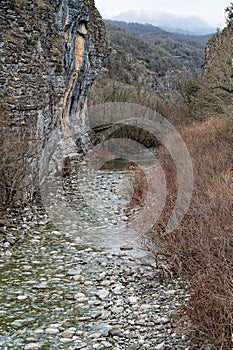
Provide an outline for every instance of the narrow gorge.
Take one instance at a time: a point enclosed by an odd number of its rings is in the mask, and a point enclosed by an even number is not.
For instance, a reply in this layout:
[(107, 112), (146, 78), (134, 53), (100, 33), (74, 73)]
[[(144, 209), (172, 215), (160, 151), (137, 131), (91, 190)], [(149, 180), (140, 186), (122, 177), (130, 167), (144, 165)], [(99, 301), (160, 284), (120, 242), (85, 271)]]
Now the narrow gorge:
[[(17, 157), (6, 157), (5, 165), (8, 177), (2, 183), (2, 199), (22, 202), (37, 189), (35, 185), (39, 174), (43, 178), (57, 148), (62, 149), (62, 158), (75, 152), (75, 160), (65, 179), (65, 192), (53, 191), (48, 183), (45, 188), (45, 195), (52, 191), (52, 199), (58, 198), (51, 211), (59, 213), (54, 223), (44, 210), (45, 203), (34, 202), (32, 206), (24, 204), (18, 211), (17, 207), (6, 214), (12, 223), (6, 232), (2, 244), (4, 254), (1, 260), (1, 285), (0, 299), (3, 304), (1, 309), (0, 342), (1, 349), (87, 349), (163, 349), (166, 343), (169, 349), (183, 345), (187, 338), (181, 332), (175, 333), (172, 320), (173, 314), (187, 295), (181, 282), (162, 282), (160, 271), (154, 272), (154, 261), (144, 251), (135, 232), (126, 228), (127, 217), (124, 210), (127, 201), (121, 188), (125, 181), (125, 171), (100, 170), (95, 173), (93, 178), (77, 178), (78, 169), (86, 163), (78, 158), (92, 147), (85, 113), (88, 91), (97, 76), (103, 61), (110, 51), (105, 40), (105, 26), (92, 0), (35, 1), (13, 0), (1, 2), (1, 46), (1, 117), (4, 146), (8, 145), (8, 153)], [(18, 182), (26, 184), (15, 195), (7, 190)], [(9, 165), (12, 161), (19, 172), (13, 173)], [(68, 201), (68, 216), (63, 209), (63, 203)], [(9, 246), (15, 243), (16, 235), (19, 242), (9, 251)], [(25, 155), (30, 161), (29, 166), (25, 166)]]
[(225, 11), (230, 13), (227, 27), (213, 36), (197, 36), (170, 33), (150, 25), (109, 21), (104, 22), (93, 0), (1, 0), (0, 5), (0, 278), (0, 349), (5, 350), (197, 350), (229, 350), (232, 343), (232, 223), (229, 185), (232, 173), (232, 5)]

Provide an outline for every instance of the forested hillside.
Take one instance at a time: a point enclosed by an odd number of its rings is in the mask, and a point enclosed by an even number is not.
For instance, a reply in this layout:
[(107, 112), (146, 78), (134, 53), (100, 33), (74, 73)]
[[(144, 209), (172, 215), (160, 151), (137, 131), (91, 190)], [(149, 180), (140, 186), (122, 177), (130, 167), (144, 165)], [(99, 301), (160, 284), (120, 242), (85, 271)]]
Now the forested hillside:
[(180, 75), (184, 74), (198, 74), (204, 61), (204, 49), (209, 36), (194, 36), (170, 33), (152, 25), (122, 22), (116, 21), (107, 21), (107, 38), (112, 49), (112, 52), (105, 62), (106, 71), (105, 76), (115, 80), (136, 85), (141, 84), (148, 88), (158, 90), (163, 90), (173, 86)]

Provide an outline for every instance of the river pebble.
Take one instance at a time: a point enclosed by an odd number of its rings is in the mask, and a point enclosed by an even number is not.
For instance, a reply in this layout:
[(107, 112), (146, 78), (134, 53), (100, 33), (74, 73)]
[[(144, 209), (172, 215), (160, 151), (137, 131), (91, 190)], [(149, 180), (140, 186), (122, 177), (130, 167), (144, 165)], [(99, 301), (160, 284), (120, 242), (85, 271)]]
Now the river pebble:
[(24, 348), (26, 350), (36, 350), (41, 349), (42, 345), (38, 343), (31, 343), (27, 344)]
[[(92, 183), (85, 178), (78, 184), (76, 175), (70, 178), (69, 188), (70, 212), (74, 217), (74, 221), (68, 218), (49, 227), (46, 215), (42, 211), (37, 221), (44, 227), (36, 226), (31, 231), (27, 229), (31, 219), (35, 214), (36, 208), (31, 212), (30, 208), (24, 211), (24, 218), (18, 226), (26, 236), (19, 248), (14, 250), (1, 261), (1, 278), (3, 282), (0, 292), (0, 299), (5, 302), (1, 308), (0, 348), (8, 349), (91, 350), (95, 349), (130, 350), (163, 350), (190, 350), (191, 342), (187, 334), (187, 325), (179, 323), (178, 310), (188, 297), (185, 284), (180, 281), (170, 279), (162, 281), (160, 272), (155, 270), (155, 264), (138, 245), (136, 237), (125, 227), (127, 218), (122, 207), (123, 199), (117, 196), (117, 190), (111, 186), (113, 181), (117, 184), (122, 174), (117, 176), (111, 172), (102, 172)], [(102, 192), (105, 200), (92, 206), (92, 200), (96, 199), (100, 202), (99, 197)], [(84, 193), (89, 202), (89, 207), (83, 200)], [(62, 207), (62, 200), (58, 203)]]

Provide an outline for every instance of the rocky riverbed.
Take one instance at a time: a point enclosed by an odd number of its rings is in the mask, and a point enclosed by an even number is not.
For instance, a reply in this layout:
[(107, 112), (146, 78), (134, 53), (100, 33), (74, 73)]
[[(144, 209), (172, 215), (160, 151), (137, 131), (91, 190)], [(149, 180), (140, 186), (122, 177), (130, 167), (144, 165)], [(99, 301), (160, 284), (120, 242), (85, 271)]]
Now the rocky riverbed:
[[(98, 171), (93, 182), (89, 181), (84, 189), (85, 179), (78, 183), (77, 178), (72, 175), (67, 183), (64, 197), (68, 195), (71, 215), (64, 228), (64, 222), (56, 222), (56, 226), (48, 222), (47, 216), (34, 207), (37, 214), (33, 213), (33, 208), (25, 208), (18, 221), (18, 235), (23, 237), (20, 244), (16, 244), (1, 259), (1, 286), (0, 297), (1, 303), (0, 314), (1, 318), (0, 329), (0, 348), (4, 350), (13, 349), (67, 349), (71, 350), (80, 349), (87, 350), (98, 349), (136, 349), (191, 349), (191, 344), (185, 328), (180, 328), (178, 310), (188, 296), (184, 285), (180, 280), (162, 279), (151, 256), (144, 251), (135, 233), (127, 231), (124, 207), (125, 199), (123, 193), (117, 190), (122, 184), (123, 174), (109, 171)], [(99, 209), (94, 200), (101, 197), (104, 204)], [(85, 202), (81, 198), (85, 194)]]

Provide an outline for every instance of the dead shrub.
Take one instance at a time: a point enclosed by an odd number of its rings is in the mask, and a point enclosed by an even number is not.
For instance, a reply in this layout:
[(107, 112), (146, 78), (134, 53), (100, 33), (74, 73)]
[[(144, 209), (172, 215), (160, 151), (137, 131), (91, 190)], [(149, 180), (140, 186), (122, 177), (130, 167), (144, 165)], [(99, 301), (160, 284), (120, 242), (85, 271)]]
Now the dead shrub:
[(37, 140), (32, 135), (32, 133), (26, 125), (12, 120), (4, 113), (0, 122), (0, 200), (2, 208), (12, 205), (20, 204), (27, 198), (32, 195), (35, 184), (35, 173), (34, 173), (37, 153)]
[[(175, 186), (170, 188), (170, 195), (159, 221), (150, 233), (151, 240), (155, 243), (154, 249), (160, 257), (165, 256), (174, 273), (190, 281), (191, 291), (191, 296), (184, 308), (184, 313), (188, 315), (193, 325), (200, 337), (208, 339), (216, 349), (224, 349), (228, 350), (232, 348), (233, 320), (233, 248), (232, 203), (232, 122), (226, 116), (218, 119), (211, 118), (201, 123), (197, 122), (181, 128), (182, 135), (190, 151), (195, 171), (195, 186), (192, 203), (187, 214), (179, 228), (169, 234), (165, 234), (166, 221), (174, 205)], [(175, 174), (171, 164), (167, 169), (168, 184), (174, 182)], [(161, 163), (164, 159), (164, 153), (160, 152)]]

